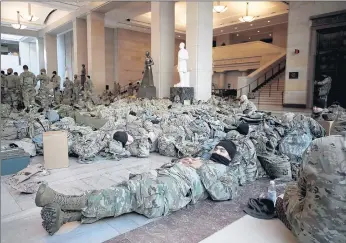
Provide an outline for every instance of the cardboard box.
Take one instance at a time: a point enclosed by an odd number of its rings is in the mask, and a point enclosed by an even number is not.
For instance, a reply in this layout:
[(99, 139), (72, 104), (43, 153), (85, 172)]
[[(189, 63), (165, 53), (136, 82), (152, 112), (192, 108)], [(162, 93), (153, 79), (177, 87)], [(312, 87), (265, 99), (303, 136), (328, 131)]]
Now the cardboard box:
[(320, 125), (324, 128), (326, 132), (326, 136), (329, 136), (330, 135), (330, 131), (332, 126), (334, 122), (335, 121), (326, 121), (322, 120), (318, 122), (320, 123)]
[(65, 168), (69, 166), (68, 149), (67, 133), (64, 131), (48, 131), (50, 132), (45, 132), (43, 135), (43, 139), (44, 161), (44, 165), (46, 169), (48, 169)]

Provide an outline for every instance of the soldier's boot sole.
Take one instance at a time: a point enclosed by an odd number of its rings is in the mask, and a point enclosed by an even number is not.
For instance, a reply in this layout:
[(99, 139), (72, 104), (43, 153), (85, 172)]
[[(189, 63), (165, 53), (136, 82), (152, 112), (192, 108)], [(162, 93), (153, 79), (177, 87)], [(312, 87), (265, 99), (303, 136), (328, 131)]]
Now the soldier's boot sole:
[(63, 213), (59, 205), (55, 203), (51, 203), (43, 207), (41, 211), (41, 217), (43, 220), (42, 225), (45, 230), (50, 234), (48, 235), (52, 235), (58, 231), (63, 224)]

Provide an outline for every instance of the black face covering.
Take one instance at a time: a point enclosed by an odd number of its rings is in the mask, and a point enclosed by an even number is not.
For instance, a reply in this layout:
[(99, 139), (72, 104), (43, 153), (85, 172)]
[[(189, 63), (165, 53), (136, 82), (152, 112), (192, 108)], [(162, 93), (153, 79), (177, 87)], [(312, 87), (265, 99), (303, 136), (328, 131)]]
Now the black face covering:
[(218, 163), (223, 164), (227, 166), (229, 166), (230, 162), (232, 161), (230, 160), (225, 157), (215, 153), (213, 153), (210, 158), (211, 161)]

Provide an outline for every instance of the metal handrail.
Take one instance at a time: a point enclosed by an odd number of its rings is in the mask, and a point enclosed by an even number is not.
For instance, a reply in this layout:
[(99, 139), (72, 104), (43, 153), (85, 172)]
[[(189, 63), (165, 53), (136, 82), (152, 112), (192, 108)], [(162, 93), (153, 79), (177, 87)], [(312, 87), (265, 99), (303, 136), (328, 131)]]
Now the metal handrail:
[[(270, 70), (272, 73), (272, 77), (271, 75), (267, 81), (267, 75), (268, 71), (262, 76), (259, 77), (255, 80), (251, 82), (251, 83), (244, 86), (238, 89), (237, 90), (237, 94), (240, 90), (240, 95), (242, 95), (242, 91), (243, 89), (248, 87), (249, 89), (249, 94), (251, 91), (251, 85), (255, 83), (257, 83), (257, 86), (253, 89), (255, 89), (260, 85), (268, 81), (270, 81), (270, 78), (274, 77), (273, 76), (278, 74), (282, 72), (280, 71), (283, 71), (286, 65), (286, 63), (285, 65), (286, 60), (280, 63), (276, 66), (275, 66)], [(259, 80), (264, 76), (264, 80), (263, 82), (259, 84)], [(275, 74), (274, 71), (274, 70), (278, 65), (278, 70)], [(280, 67), (283, 63), (284, 64), (282, 69), (280, 69)]]

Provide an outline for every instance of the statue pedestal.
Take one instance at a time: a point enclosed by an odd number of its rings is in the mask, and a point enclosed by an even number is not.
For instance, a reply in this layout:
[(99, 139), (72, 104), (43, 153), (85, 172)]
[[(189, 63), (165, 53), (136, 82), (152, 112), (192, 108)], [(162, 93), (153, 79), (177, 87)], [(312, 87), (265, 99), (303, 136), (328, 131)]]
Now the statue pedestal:
[(175, 96), (179, 96), (182, 104), (191, 104), (193, 99), (194, 99), (194, 88), (192, 87), (171, 87), (170, 90), (170, 99), (173, 103), (174, 102), (174, 98)]
[(156, 98), (156, 87), (154, 86), (149, 86), (147, 87), (139, 87), (138, 93), (137, 94), (137, 98), (146, 98), (150, 99), (152, 98)]

